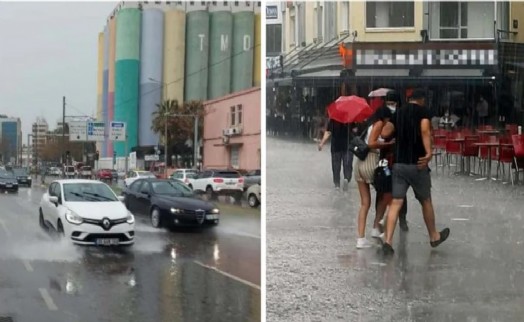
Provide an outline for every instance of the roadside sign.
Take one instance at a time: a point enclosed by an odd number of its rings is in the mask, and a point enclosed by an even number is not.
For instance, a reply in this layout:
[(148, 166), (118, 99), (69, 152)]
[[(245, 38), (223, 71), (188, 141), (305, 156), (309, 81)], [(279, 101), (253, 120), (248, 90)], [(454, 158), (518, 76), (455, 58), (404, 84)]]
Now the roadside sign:
[(159, 156), (156, 154), (152, 154), (154, 155), (145, 155), (144, 158), (145, 161), (159, 161)]
[(87, 141), (105, 141), (105, 123), (103, 122), (87, 122)]
[(111, 121), (110, 126), (110, 140), (113, 141), (125, 141), (126, 139), (126, 123), (124, 122)]
[(69, 140), (72, 141), (86, 141), (87, 139), (87, 122), (83, 121), (72, 121), (68, 123), (69, 127)]

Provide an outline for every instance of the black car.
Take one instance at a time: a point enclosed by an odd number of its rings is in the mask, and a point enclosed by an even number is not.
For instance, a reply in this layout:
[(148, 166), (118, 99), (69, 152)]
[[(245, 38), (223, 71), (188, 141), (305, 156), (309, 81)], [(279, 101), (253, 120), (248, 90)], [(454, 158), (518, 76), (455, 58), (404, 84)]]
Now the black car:
[(12, 171), (17, 180), (19, 186), (24, 185), (31, 187), (32, 185), (32, 179), (30, 175), (28, 173), (26, 169), (20, 168), (14, 168), (13, 171)]
[(0, 191), (4, 192), (8, 191), (9, 192), (18, 192), (18, 190), (19, 186), (16, 178), (13, 174), (12, 172), (4, 171), (0, 171)]
[(152, 226), (158, 228), (168, 226), (213, 226), (219, 224), (220, 211), (211, 203), (198, 199), (190, 188), (184, 184), (173, 180), (159, 179), (138, 179), (124, 190), (125, 204), (128, 210), (137, 215), (145, 215), (150, 217)]

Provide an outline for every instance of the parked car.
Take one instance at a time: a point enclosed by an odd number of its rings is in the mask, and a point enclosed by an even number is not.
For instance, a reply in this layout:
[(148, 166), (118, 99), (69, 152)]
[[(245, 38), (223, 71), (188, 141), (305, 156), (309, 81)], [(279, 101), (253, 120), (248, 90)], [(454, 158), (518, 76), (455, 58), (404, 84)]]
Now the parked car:
[(252, 185), (248, 188), (246, 193), (249, 206), (253, 208), (254, 208), (258, 207), (261, 203), (261, 187), (259, 184), (255, 184), (253, 185)]
[(156, 178), (155, 174), (149, 171), (132, 170), (128, 172), (124, 180), (124, 186), (127, 187), (131, 185), (135, 180), (147, 178)]
[(75, 179), (71, 180), (57, 180), (51, 183), (47, 191), (42, 197), (39, 209), (39, 222), (42, 228), (51, 228), (74, 243), (85, 245), (107, 246), (132, 245), (134, 241), (135, 220), (133, 215), (128, 211), (122, 202), (123, 198), (118, 198), (108, 185), (99, 181)]
[(32, 186), (32, 179), (30, 175), (28, 173), (26, 169), (22, 168), (14, 168), (12, 172), (14, 173), (12, 174), (16, 177), (18, 184), (18, 186), (23, 185), (30, 187)]
[(113, 178), (112, 170), (108, 169), (99, 169), (96, 173), (96, 179), (101, 180), (112, 180)]
[(192, 185), (194, 191), (201, 193), (206, 193), (209, 199), (214, 199), (219, 195), (229, 195), (233, 196), (238, 200), (242, 199), (244, 179), (238, 171), (226, 170), (205, 170), (194, 179)]
[(82, 166), (79, 171), (79, 173), (78, 177), (80, 178), (91, 179), (92, 177), (92, 170), (90, 166)]
[(246, 190), (251, 186), (255, 184), (261, 185), (261, 170), (259, 169), (257, 170), (255, 170), (247, 172), (244, 176), (244, 189)]
[(75, 178), (76, 173), (75, 171), (75, 167), (73, 166), (65, 166), (64, 169), (64, 174), (65, 178), (71, 178), (69, 179)]
[(193, 188), (193, 184), (192, 184), (194, 180), (198, 175), (198, 174), (197, 170), (191, 169), (177, 169), (176, 171), (171, 174), (170, 179), (175, 179), (179, 180), (183, 182), (190, 187)]
[(57, 167), (50, 167), (46, 169), (46, 175), (51, 176), (61, 177), (62, 175), (62, 171)]
[(3, 192), (18, 192), (19, 187), (18, 182), (16, 178), (12, 172), (3, 170), (0, 170), (0, 191)]
[(128, 210), (137, 215), (142, 215), (150, 217), (151, 225), (156, 228), (168, 226), (213, 226), (218, 225), (220, 212), (217, 207), (211, 203), (198, 199), (190, 188), (184, 184), (175, 180), (163, 179), (151, 179), (139, 179), (135, 181), (123, 191), (124, 202)]

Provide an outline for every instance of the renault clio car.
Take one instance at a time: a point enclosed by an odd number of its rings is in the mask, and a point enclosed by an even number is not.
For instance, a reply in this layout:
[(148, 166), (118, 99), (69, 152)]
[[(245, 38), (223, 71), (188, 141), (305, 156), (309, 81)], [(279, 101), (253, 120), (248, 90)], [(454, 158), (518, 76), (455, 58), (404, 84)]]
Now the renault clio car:
[(132, 245), (134, 243), (135, 219), (122, 202), (123, 199), (119, 198), (108, 185), (99, 181), (89, 180), (71, 179), (73, 180), (58, 180), (51, 183), (47, 191), (42, 197), (39, 210), (39, 223), (44, 228), (52, 228), (74, 243), (84, 245), (107, 246)]

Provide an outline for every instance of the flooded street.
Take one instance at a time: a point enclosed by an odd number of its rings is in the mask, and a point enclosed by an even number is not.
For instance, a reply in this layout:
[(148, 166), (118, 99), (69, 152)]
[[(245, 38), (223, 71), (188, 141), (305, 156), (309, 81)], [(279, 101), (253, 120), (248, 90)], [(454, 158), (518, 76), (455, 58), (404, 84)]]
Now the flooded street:
[[(524, 313), (524, 246), (522, 201), (524, 197), (524, 187), (490, 181), (477, 181), (471, 177), (442, 174), (442, 170), (432, 172), (433, 187), (432, 192), (438, 230), (448, 226), (452, 230), (449, 240), (434, 250), (430, 246), (420, 207), (412, 192), (408, 192), (409, 208), (407, 218), (410, 231), (405, 233), (396, 228), (394, 241), (395, 255), (387, 259), (382, 257), (378, 242), (374, 248), (359, 250), (355, 248), (357, 237), (357, 215), (360, 199), (353, 178), (348, 193), (334, 191), (332, 180), (329, 147), (319, 152), (315, 144), (285, 141), (267, 137), (267, 319), (273, 321), (521, 321)], [(367, 234), (369, 238), (375, 211), (371, 209), (367, 221)]]
[(115, 249), (76, 246), (41, 229), (38, 223), (38, 205), (43, 192), (41, 187), (31, 189), (21, 188), (18, 194), (1, 194), (0, 244), (0, 317), (11, 317), (16, 321), (190, 321), (260, 321), (260, 215), (251, 210), (231, 205), (218, 205), (222, 212), (221, 224), (213, 230), (159, 230), (152, 228), (147, 218), (137, 217), (135, 246)]

